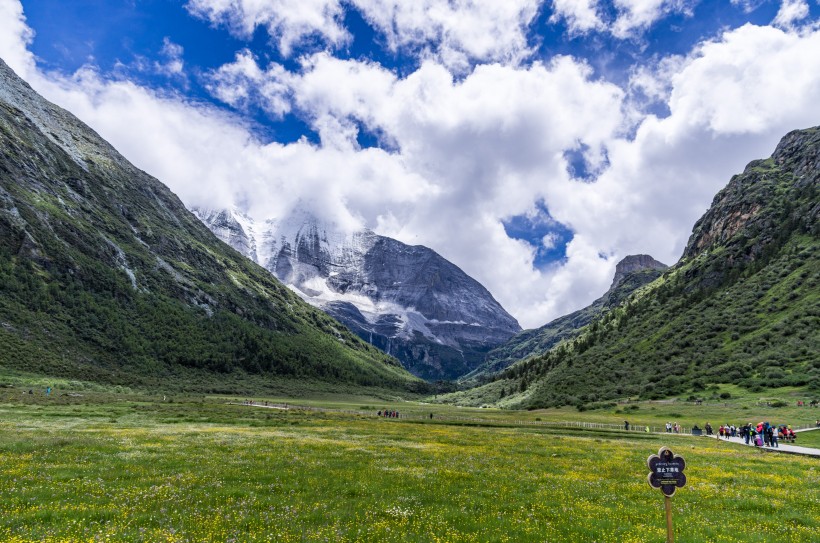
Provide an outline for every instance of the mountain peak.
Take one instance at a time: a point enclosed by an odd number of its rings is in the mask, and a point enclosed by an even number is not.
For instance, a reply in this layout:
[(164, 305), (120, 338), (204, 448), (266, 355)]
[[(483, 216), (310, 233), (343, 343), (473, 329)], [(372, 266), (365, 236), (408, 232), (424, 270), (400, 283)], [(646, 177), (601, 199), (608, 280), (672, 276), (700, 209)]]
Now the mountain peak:
[(616, 266), (616, 270), (610, 290), (616, 288), (623, 280), (627, 276), (632, 273), (648, 269), (655, 270), (665, 270), (668, 266), (656, 260), (649, 255), (640, 254), (638, 255), (629, 255), (622, 259)]
[(505, 311), (485, 288), (454, 265), (427, 247), (408, 245), (365, 229), (346, 232), (337, 223), (323, 221), (307, 210), (297, 207), (285, 216), (257, 224), (249, 218), (241, 218), (229, 211), (194, 212), (218, 237), (267, 269), (309, 303), (335, 317), (366, 341), (399, 358), (411, 372), (428, 379), (456, 378), (474, 369), (488, 350), (505, 341), (521, 329), (516, 320)]

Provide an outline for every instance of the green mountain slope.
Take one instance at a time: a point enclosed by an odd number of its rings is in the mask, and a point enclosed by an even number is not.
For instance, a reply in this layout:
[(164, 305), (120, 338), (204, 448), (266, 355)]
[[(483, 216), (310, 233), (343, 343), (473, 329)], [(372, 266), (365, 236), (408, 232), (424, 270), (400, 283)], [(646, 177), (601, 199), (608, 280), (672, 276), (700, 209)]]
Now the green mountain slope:
[(70, 114), (43, 100), (0, 60), (0, 366), (42, 374), (135, 385), (198, 388), (220, 389), (230, 373), (256, 376), (259, 384), (286, 378), (414, 390), (424, 385), (401, 368), (396, 360), (367, 345), (329, 316), (308, 306), (265, 271), (221, 242), (161, 183), (130, 164), (94, 132)]
[(787, 385), (820, 390), (820, 242), (818, 182), (820, 178), (820, 127), (790, 133), (785, 136), (770, 159), (751, 162), (742, 174), (735, 176), (715, 198), (709, 211), (698, 221), (680, 262), (658, 279), (588, 326), (581, 336), (546, 353), (515, 365), (496, 377), (494, 382), (460, 395), (456, 400), (468, 403), (497, 403), (511, 406), (538, 407), (569, 404), (582, 405), (624, 397), (658, 398), (689, 393), (696, 394), (712, 383), (733, 383), (756, 392)]
[(521, 332), (505, 343), (489, 352), (483, 364), (462, 379), (463, 384), (484, 380), (518, 361), (529, 357), (542, 355), (561, 342), (575, 337), (581, 333), (584, 328), (594, 320), (623, 302), (634, 291), (658, 278), (667, 267), (647, 255), (630, 255), (617, 264), (615, 279), (607, 292), (587, 307), (558, 318), (539, 328)]

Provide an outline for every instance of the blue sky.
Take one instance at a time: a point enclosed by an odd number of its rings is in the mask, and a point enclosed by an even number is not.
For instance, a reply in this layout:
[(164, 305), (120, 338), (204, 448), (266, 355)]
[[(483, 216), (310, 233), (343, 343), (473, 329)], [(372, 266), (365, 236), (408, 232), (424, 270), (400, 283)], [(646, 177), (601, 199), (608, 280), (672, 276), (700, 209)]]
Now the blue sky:
[(536, 326), (593, 300), (608, 287), (616, 262), (628, 254), (647, 253), (671, 265), (679, 257), (694, 223), (729, 177), (751, 160), (768, 155), (786, 131), (818, 124), (820, 117), (820, 3), (816, 0), (414, 0), (76, 0), (0, 0), (0, 55), (41, 93), (80, 116), (135, 163), (170, 186), (187, 204), (237, 208), (259, 219), (280, 218), (303, 206), (344, 229), (367, 227), (409, 243), (427, 244), (480, 280), (524, 326)]
[[(36, 37), (30, 48), (43, 68), (71, 73), (90, 63), (111, 77), (127, 78), (152, 88), (176, 92), (195, 100), (207, 101), (223, 107), (205, 88), (208, 73), (231, 61), (238, 50), (248, 48), (263, 62), (277, 62), (297, 70), (299, 56), (327, 49), (327, 44), (315, 39), (307, 39), (286, 56), (281, 53), (264, 27), (257, 27), (251, 36), (237, 36), (203, 18), (194, 16), (183, 0), (40, 0), (24, 3), (26, 18)], [(573, 34), (565, 20), (550, 21), (553, 14), (549, 2), (540, 3), (537, 15), (526, 28), (528, 42), (534, 47), (526, 62), (547, 61), (556, 55), (568, 55), (585, 60), (594, 71), (594, 76), (621, 84), (627, 83), (630, 69), (669, 55), (684, 55), (703, 39), (717, 36), (721, 31), (748, 23), (765, 25), (774, 19), (781, 4), (776, 1), (758, 1), (750, 5), (726, 1), (689, 2), (686, 11), (672, 12), (655, 22), (643, 32), (626, 39), (618, 38), (605, 31), (582, 35)], [(333, 49), (334, 56), (343, 59), (371, 60), (399, 74), (408, 74), (418, 68), (421, 59), (411, 51), (390, 51), (385, 45), (385, 40), (363, 17), (362, 13), (354, 7), (346, 10), (342, 24), (351, 34), (351, 41)], [(318, 137), (295, 113), (276, 119), (258, 107), (240, 112), (256, 121), (264, 137), (283, 142), (297, 141), (303, 135), (315, 141)], [(186, 68), (184, 77), (173, 77), (147, 69), (144, 64), (168, 62), (167, 42), (182, 47)], [(601, 2), (600, 10), (611, 18), (617, 17), (617, 8), (610, 2)], [(369, 146), (380, 144), (374, 134), (361, 134), (360, 143)], [(820, 4), (807, 4), (812, 16), (817, 17)], [(471, 59), (470, 66), (474, 67), (481, 60)]]

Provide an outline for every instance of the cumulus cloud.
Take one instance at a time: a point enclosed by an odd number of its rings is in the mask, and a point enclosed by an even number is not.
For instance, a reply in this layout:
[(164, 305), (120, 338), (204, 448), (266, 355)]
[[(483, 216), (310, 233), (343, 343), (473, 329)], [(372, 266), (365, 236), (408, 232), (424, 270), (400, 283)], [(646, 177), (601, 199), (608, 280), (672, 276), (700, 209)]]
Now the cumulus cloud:
[(342, 25), (343, 9), (339, 0), (189, 0), (186, 5), (189, 12), (216, 25), (226, 25), (235, 35), (245, 38), (250, 38), (257, 27), (265, 27), (272, 40), (283, 55), (289, 56), (294, 46), (312, 37), (317, 37), (332, 46), (339, 46), (349, 41), (350, 35)]
[(572, 220), (576, 229), (594, 239), (601, 250), (612, 249), (621, 254), (645, 251), (663, 261), (674, 262), (680, 255), (693, 223), (705, 210), (714, 194), (751, 159), (768, 156), (781, 136), (793, 129), (815, 124), (820, 117), (820, 59), (815, 53), (820, 45), (820, 32), (800, 35), (768, 27), (747, 25), (722, 35), (719, 39), (701, 44), (691, 55), (679, 62), (679, 68), (662, 76), (667, 79), (669, 116), (662, 118), (647, 116), (640, 124), (633, 139), (620, 139), (608, 145), (611, 167), (591, 186), (582, 187), (587, 193), (585, 204), (560, 193), (552, 195), (550, 211), (557, 220)]
[(418, 48), (435, 53), (438, 59), (446, 65), (465, 69), (470, 60), (516, 63), (528, 53), (526, 34), (528, 27), (538, 13), (539, 6), (543, 0), (507, 0), (500, 2), (493, 0), (418, 0), (411, 2), (400, 0), (350, 0), (353, 4), (375, 28), (385, 36), (391, 49)]
[[(408, 207), (394, 206), (390, 209), (394, 223), (381, 222), (381, 232), (403, 240), (431, 246), (485, 284), (504, 305), (518, 311), (531, 304), (534, 292), (545, 292), (553, 271), (542, 272), (531, 267), (536, 247), (507, 237), (502, 219), (530, 212), (552, 184), (562, 184), (569, 178), (562, 152), (582, 142), (591, 149), (599, 148), (619, 130), (622, 93), (616, 86), (591, 80), (589, 68), (567, 57), (556, 58), (550, 65), (536, 64), (524, 70), (497, 65), (482, 65), (461, 81), (456, 81), (442, 65), (427, 62), (405, 79), (391, 79), (373, 66), (365, 67), (327, 57), (316, 63), (312, 72), (303, 75), (304, 87), (294, 94), (303, 97), (302, 107), (312, 109), (320, 120), (326, 117), (355, 121), (390, 138), (408, 167), (439, 188), (437, 197)], [(369, 84), (346, 83), (343, 76), (361, 78)], [(331, 81), (342, 82), (338, 87), (351, 92), (336, 92)], [(325, 69), (334, 77), (324, 77)], [(327, 82), (318, 86), (317, 79)]]
[(554, 23), (564, 19), (571, 34), (583, 34), (593, 30), (599, 30), (604, 29), (605, 25), (599, 14), (599, 4), (598, 0), (553, 0), (552, 4), (553, 12), (549, 21)]
[(801, 34), (748, 24), (733, 31), (725, 33), (720, 40), (706, 42), (699, 46), (680, 72), (672, 77), (674, 88), (670, 100), (674, 120), (682, 126), (703, 125), (717, 134), (758, 133), (775, 128), (779, 131), (817, 121), (820, 116), (820, 49), (820, 31)]
[(237, 52), (234, 62), (222, 66), (208, 74), (206, 87), (214, 97), (231, 106), (241, 109), (247, 109), (252, 106), (260, 107), (276, 118), (290, 112), (289, 89), (289, 74), (280, 64), (272, 63), (264, 70), (259, 66), (255, 57), (248, 49)]
[(530, 56), (531, 48), (527, 38), (528, 29), (538, 14), (548, 3), (552, 10), (551, 22), (565, 21), (570, 35), (607, 31), (619, 39), (637, 38), (656, 22), (672, 14), (690, 14), (698, 0), (613, 0), (611, 9), (600, 0), (488, 0), (277, 0), (266, 2), (255, 0), (188, 0), (187, 7), (191, 13), (216, 25), (224, 25), (240, 37), (249, 38), (257, 27), (264, 27), (283, 55), (290, 56), (296, 46), (316, 37), (326, 47), (337, 49), (349, 43), (351, 37), (344, 25), (345, 10), (355, 9), (384, 38), (388, 47), (395, 52), (412, 53), (420, 59), (432, 59), (460, 73), (467, 73), (474, 63), (495, 62), (517, 65)]
[(187, 5), (190, 12), (215, 24), (225, 25), (240, 36), (249, 37), (257, 26), (263, 26), (285, 56), (289, 56), (295, 46), (310, 37), (317, 37), (330, 47), (338, 47), (348, 42), (350, 37), (343, 25), (344, 7), (359, 10), (362, 15), (386, 40), (392, 50), (412, 51), (422, 57), (432, 56), (451, 67), (466, 69), (469, 60), (517, 62), (528, 53), (526, 34), (527, 28), (537, 14), (541, 0), (415, 0), (411, 2), (400, 0), (279, 0), (268, 2), (253, 0), (190, 0)]
[(543, 249), (552, 249), (556, 247), (559, 240), (560, 240), (560, 236), (555, 233), (550, 233), (542, 237), (541, 241)]
[(16, 0), (1, 0), (0, 5), (0, 52), (5, 62), (17, 73), (26, 78), (34, 69), (34, 56), (27, 48), (34, 38), (34, 32), (27, 26), (21, 3)]
[(154, 62), (155, 71), (170, 77), (184, 77), (184, 62), (183, 58), (184, 48), (180, 45), (173, 42), (166, 36), (163, 40), (163, 45), (160, 52), (166, 62)]
[(676, 13), (691, 15), (691, 11), (698, 0), (613, 0), (618, 13), (617, 17), (611, 28), (612, 34), (619, 38), (628, 38), (636, 36), (659, 20), (671, 14)]
[(730, 0), (732, 5), (739, 6), (742, 8), (745, 13), (750, 13), (755, 10), (763, 4), (769, 0)]

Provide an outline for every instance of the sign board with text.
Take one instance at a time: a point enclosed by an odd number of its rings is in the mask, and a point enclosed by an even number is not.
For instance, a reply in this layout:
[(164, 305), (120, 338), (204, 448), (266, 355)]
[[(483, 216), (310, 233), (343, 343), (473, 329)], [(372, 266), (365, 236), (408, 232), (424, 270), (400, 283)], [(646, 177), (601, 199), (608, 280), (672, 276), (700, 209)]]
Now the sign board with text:
[(650, 456), (646, 461), (650, 471), (648, 478), (648, 483), (654, 488), (659, 488), (665, 496), (670, 496), (674, 495), (676, 488), (682, 488), (686, 483), (686, 477), (684, 473), (685, 463), (683, 457), (675, 455), (668, 447), (661, 447), (658, 454)]

